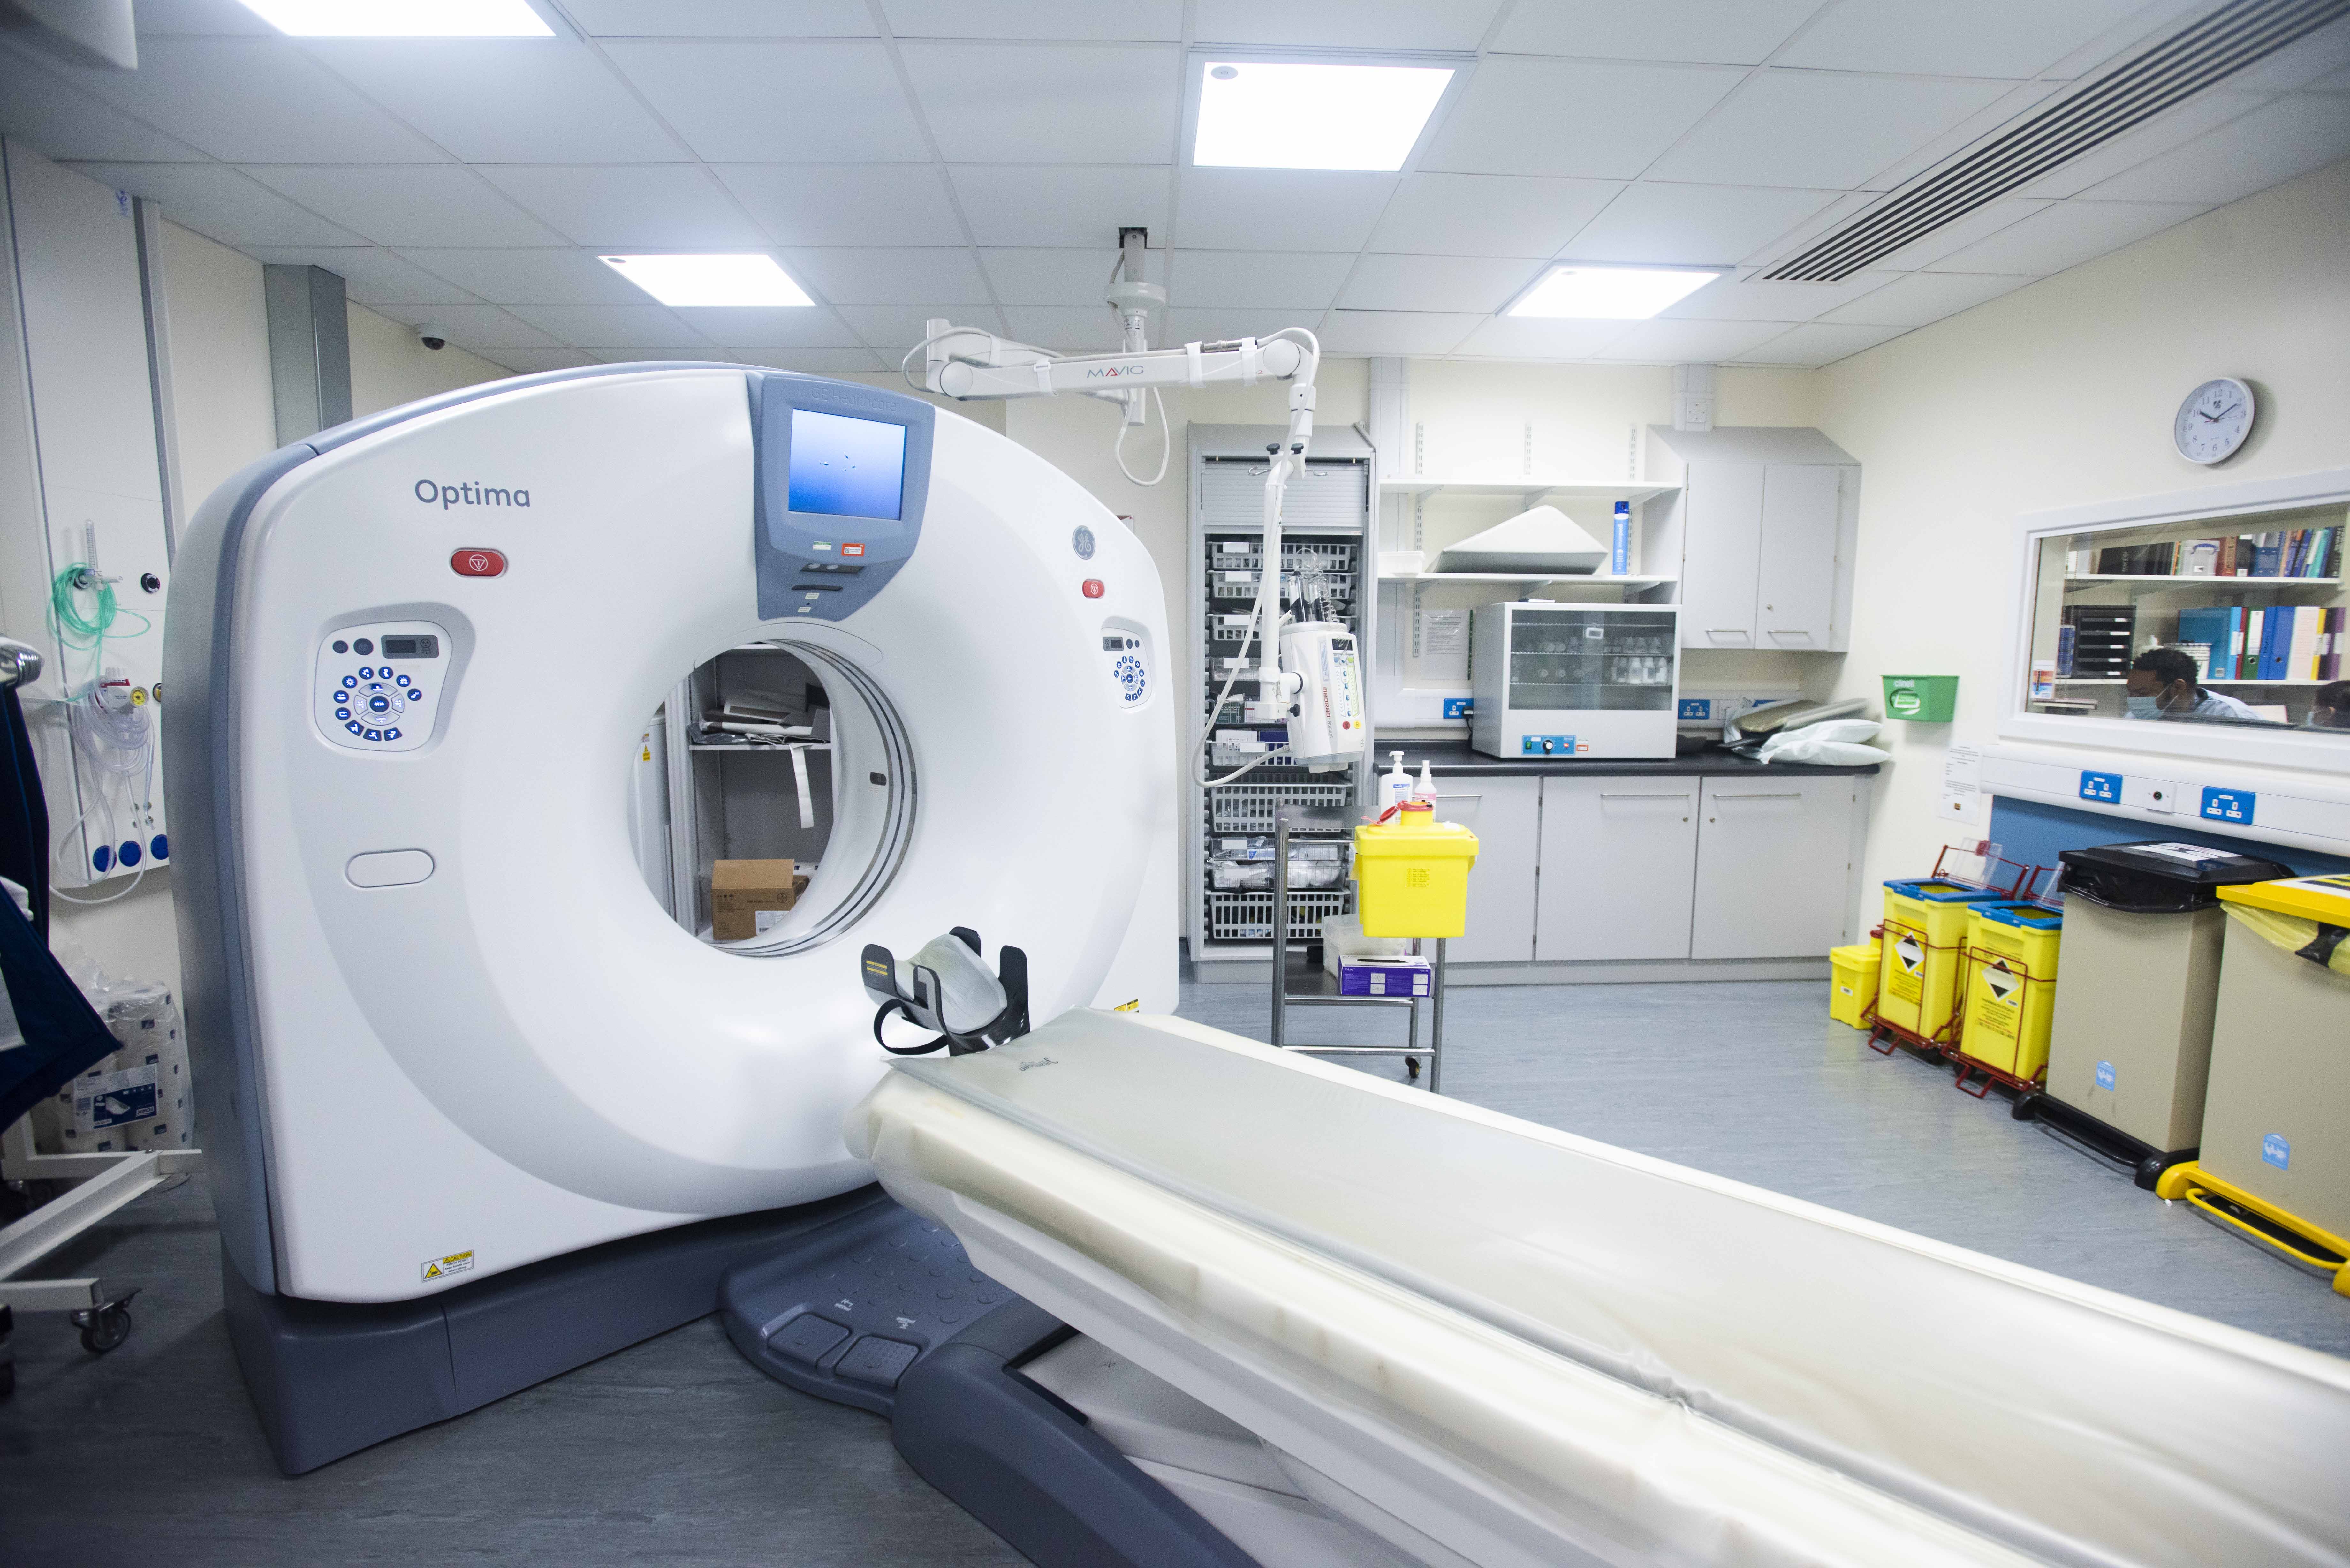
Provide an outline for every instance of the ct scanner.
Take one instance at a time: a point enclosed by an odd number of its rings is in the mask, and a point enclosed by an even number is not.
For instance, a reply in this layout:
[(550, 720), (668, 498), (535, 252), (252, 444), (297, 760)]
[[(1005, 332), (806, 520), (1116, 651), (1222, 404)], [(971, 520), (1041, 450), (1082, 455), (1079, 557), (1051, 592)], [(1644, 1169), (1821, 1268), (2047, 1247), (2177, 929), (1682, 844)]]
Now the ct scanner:
[[(1175, 1021), (1171, 793), (1178, 722), (1160, 585), (1141, 544), (1069, 479), (1006, 439), (901, 394), (730, 366), (656, 365), (563, 372), (479, 387), (325, 433), (254, 465), (210, 499), (181, 546), (167, 650), (175, 720), (167, 745), (192, 1042), (239, 1364), (289, 1472), (466, 1410), (713, 1308), (751, 1362), (795, 1386), (886, 1413), (910, 1461), (1041, 1564), (2350, 1563), (2350, 1367), (2325, 1357)], [(653, 904), (628, 849), (620, 756), (686, 669), (749, 640), (788, 643), (833, 694), (840, 798), (821, 872), (787, 923), (733, 952), (695, 939)], [(1025, 950), (1033, 1033), (958, 1057), (889, 1058), (858, 974), (865, 943), (909, 952), (953, 926)]]

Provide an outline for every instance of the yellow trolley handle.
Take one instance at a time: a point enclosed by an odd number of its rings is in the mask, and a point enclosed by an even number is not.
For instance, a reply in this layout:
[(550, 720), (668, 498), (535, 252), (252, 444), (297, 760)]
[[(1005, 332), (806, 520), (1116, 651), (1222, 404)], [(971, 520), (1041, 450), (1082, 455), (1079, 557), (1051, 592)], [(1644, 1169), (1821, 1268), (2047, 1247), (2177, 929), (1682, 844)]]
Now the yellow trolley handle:
[(2237, 1229), (2253, 1239), (2321, 1271), (2331, 1273), (2343, 1269), (2345, 1265), (2342, 1260), (2330, 1261), (2309, 1254), (2204, 1200), (2208, 1189), (2189, 1185), (2182, 1195), (2192, 1206)]

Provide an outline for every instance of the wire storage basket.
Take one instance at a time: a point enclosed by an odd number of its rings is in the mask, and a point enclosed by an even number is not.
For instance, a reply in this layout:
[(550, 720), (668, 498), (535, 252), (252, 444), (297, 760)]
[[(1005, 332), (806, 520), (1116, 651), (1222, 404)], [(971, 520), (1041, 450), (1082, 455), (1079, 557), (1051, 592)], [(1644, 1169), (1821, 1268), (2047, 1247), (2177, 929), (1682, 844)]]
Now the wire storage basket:
[[(1273, 940), (1273, 894), (1210, 892), (1206, 897), (1210, 940), (1221, 941), (1267, 941)], [(1353, 901), (1352, 887), (1326, 891), (1291, 892), (1290, 940), (1308, 941), (1319, 939), (1324, 918), (1351, 911)]]
[(1276, 808), (1284, 804), (1342, 811), (1351, 803), (1351, 782), (1330, 783), (1237, 784), (1210, 790), (1211, 824), (1216, 833), (1269, 833), (1274, 830)]

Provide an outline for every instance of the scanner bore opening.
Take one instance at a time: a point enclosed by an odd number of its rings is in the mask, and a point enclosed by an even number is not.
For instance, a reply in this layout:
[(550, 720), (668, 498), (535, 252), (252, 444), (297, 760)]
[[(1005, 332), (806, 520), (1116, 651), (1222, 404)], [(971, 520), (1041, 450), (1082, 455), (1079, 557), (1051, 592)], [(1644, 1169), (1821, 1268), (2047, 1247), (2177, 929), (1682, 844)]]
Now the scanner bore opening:
[[(812, 643), (779, 639), (736, 645), (697, 666), (656, 711), (650, 734), (662, 736), (667, 754), (648, 744), (630, 796), (630, 839), (648, 888), (679, 925), (723, 951), (746, 957), (779, 957), (816, 948), (848, 932), (887, 891), (910, 846), (916, 792), (911, 747), (902, 720), (879, 684), (849, 659)], [(767, 913), (764, 929), (732, 941), (716, 938), (712, 878), (716, 860), (785, 859), (808, 879), (791, 909)], [(807, 778), (805, 811), (800, 783), (801, 767)]]

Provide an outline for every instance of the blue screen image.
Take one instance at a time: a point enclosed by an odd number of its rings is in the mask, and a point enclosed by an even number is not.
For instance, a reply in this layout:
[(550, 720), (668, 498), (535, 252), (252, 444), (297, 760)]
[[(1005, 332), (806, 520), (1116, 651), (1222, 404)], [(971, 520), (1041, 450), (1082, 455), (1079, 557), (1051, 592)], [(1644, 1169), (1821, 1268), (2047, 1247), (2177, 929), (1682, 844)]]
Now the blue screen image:
[(877, 519), (901, 519), (907, 430), (899, 424), (794, 409), (791, 419), (788, 500), (790, 512)]

